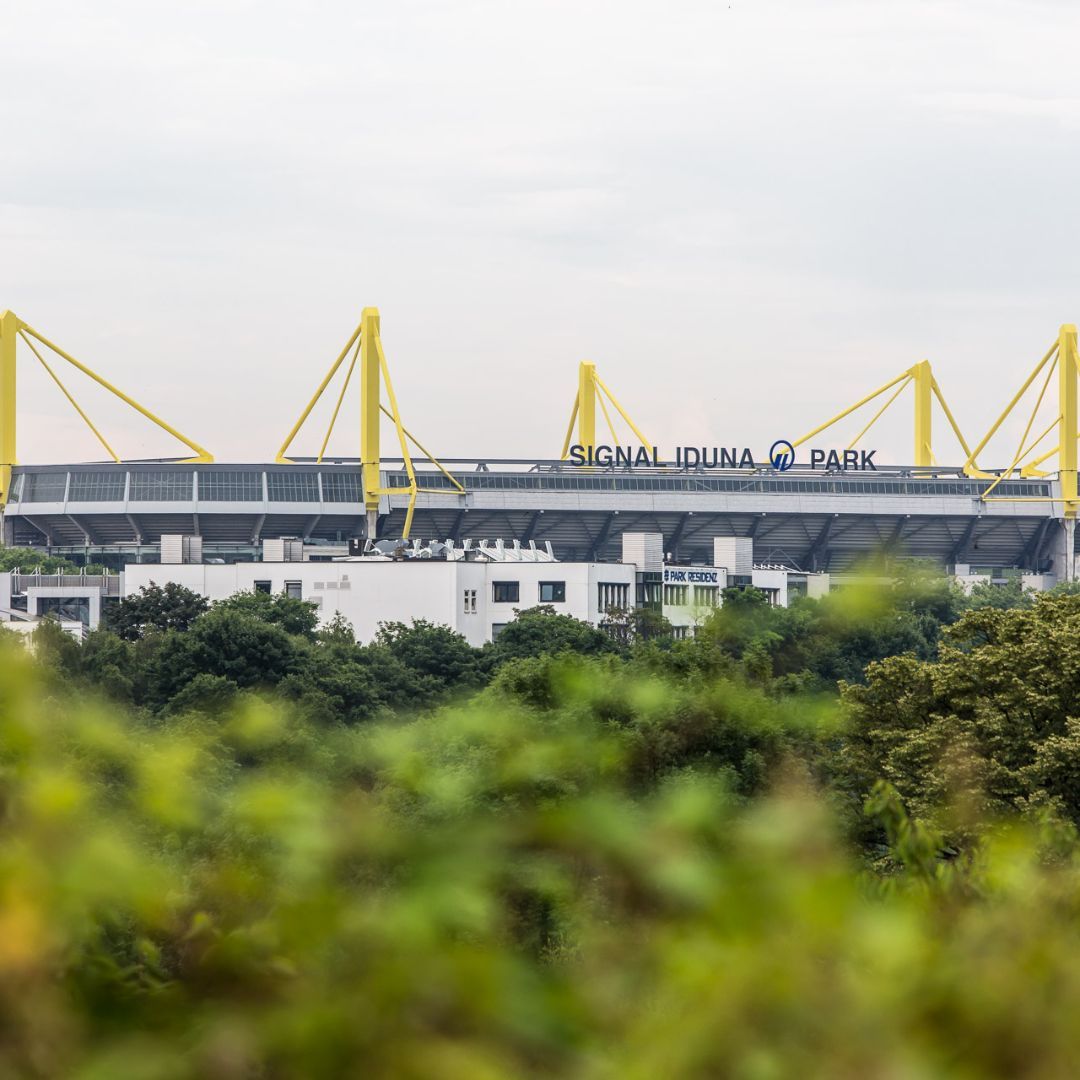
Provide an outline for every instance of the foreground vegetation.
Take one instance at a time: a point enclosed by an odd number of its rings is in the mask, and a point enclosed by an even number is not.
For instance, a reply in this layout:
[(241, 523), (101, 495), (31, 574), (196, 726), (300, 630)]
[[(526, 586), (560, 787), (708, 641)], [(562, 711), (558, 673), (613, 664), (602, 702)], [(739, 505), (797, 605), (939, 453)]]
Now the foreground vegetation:
[(146, 593), (80, 646), (49, 625), (38, 632), (37, 660), (0, 638), (0, 1018), (0, 1075), (102, 1077), (507, 1077), (1067, 1076), (1077, 1071), (1080, 1036), (1069, 1015), (1080, 1003), (1080, 727), (1080, 596), (995, 593), (964, 602), (940, 580), (915, 574), (887, 592), (858, 591), (778, 612), (734, 594), (694, 641), (672, 642), (633, 627), (623, 642), (543, 610), (524, 613), (490, 648), (475, 650), (444, 628), (389, 626), (374, 645), (357, 647), (343, 625), (317, 630), (310, 609), (287, 599), (244, 595), (210, 609), (182, 594)]

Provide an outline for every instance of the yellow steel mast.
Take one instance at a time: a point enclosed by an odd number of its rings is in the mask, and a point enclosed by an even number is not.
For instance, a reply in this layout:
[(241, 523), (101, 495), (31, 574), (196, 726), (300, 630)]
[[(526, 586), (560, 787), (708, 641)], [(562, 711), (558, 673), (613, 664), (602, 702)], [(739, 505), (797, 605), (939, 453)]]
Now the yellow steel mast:
[(4, 311), (0, 316), (0, 512), (6, 504), (10, 490), (13, 465), (17, 464), (16, 451), (16, 339), (19, 325), (17, 317), (10, 311)]
[(5, 311), (0, 314), (0, 512), (6, 505), (10, 494), (12, 467), (16, 464), (17, 400), (17, 382), (16, 375), (17, 343), (20, 338), (113, 460), (119, 462), (121, 458), (104, 437), (42, 354), (41, 346), (88, 377), (130, 407), (193, 451), (193, 456), (179, 460), (197, 462), (212, 462), (214, 456), (41, 334), (10, 311)]
[(935, 463), (932, 434), (933, 400), (937, 400), (957, 440), (970, 461), (973, 457), (933, 373), (929, 361), (923, 360), (798, 439), (792, 445), (796, 448), (895, 387), (894, 391), (848, 445), (847, 449), (852, 449), (910, 384), (914, 392), (914, 421), (913, 464), (918, 467), (932, 467)]
[(597, 373), (595, 363), (583, 360), (579, 365), (578, 388), (574, 401), (560, 457), (564, 460), (568, 457), (575, 426), (577, 424), (577, 444), (588, 452), (596, 449), (596, 406), (599, 405), (615, 445), (621, 444), (606, 403), (610, 402), (642, 445), (652, 451), (654, 446), (642, 433)]
[[(982, 496), (985, 500), (1001, 482), (1015, 471), (1026, 477), (1047, 475), (1037, 467), (1053, 456), (1058, 456), (1060, 495), (1049, 500), (1062, 503), (1065, 519), (1074, 519), (1080, 506), (1077, 484), (1077, 440), (1078, 436), (1077, 379), (1080, 372), (1077, 345), (1077, 327), (1071, 323), (1060, 326), (1058, 336), (965, 462), (964, 470), (968, 475), (995, 480)], [(999, 472), (988, 472), (975, 466), (975, 457), (984, 449), (1041, 374), (1042, 383), (1022, 434), (1018, 448), (1009, 466)], [(1050, 388), (1056, 370), (1057, 374), (1058, 408), (1051, 423), (1035, 439), (1030, 437), (1038, 412)], [(1056, 447), (1025, 463), (1020, 464), (1055, 430), (1060, 439)], [(1047, 501), (1036, 497), (1006, 501)]]
[[(409, 447), (410, 443), (433, 464), (448, 481), (456, 494), (465, 495), (464, 488), (403, 424), (381, 340), (381, 322), (378, 308), (363, 308), (360, 324), (355, 329), (277, 452), (276, 461), (284, 464), (291, 460), (286, 455), (297, 434), (350, 353), (352, 357), (316, 462), (322, 462), (352, 376), (358, 362), (360, 367), (360, 456), (363, 497), (369, 538), (375, 538), (380, 496), (408, 493), (409, 499), (402, 536), (407, 538), (411, 530), (417, 495), (421, 491), (446, 495), (446, 490), (420, 487)], [(380, 443), (381, 415), (390, 418), (394, 424), (408, 480), (407, 488), (385, 488), (381, 486), (381, 452)], [(385, 385), (390, 409), (381, 403), (381, 389)]]
[[(362, 478), (368, 537), (374, 537), (381, 491), (380, 472), (381, 457), (380, 440), (381, 418), (380, 411), (381, 369), (379, 359), (378, 337), (381, 331), (381, 321), (377, 308), (363, 309), (361, 321), (361, 368), (360, 377), (361, 399), (360, 434)], [(411, 525), (411, 505), (408, 517)], [(407, 525), (405, 532), (406, 537), (409, 530)], [(404, 456), (408, 462), (407, 450)]]
[(1068, 323), (1060, 328), (1058, 365), (1059, 371), (1060, 433), (1059, 480), (1061, 487), (1061, 495), (1067, 518), (1076, 518), (1078, 493), (1077, 486), (1077, 440), (1078, 432), (1077, 409), (1077, 380), (1078, 372), (1077, 327)]
[(914, 407), (914, 465), (927, 468), (933, 464), (932, 439), (932, 401), (934, 382), (929, 361), (923, 360), (910, 369), (915, 400)]

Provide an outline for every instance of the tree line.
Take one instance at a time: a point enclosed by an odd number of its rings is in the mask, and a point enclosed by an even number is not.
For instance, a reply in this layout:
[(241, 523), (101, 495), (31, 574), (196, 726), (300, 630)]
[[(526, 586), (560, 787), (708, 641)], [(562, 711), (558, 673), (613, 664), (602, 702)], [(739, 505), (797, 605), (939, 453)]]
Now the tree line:
[(177, 587), (150, 588), (113, 609), (107, 627), (77, 642), (45, 624), (32, 657), (0, 636), (0, 928), (0, 1001), (8, 1017), (0, 1070), (12, 1075), (191, 1077), (306, 1076), (586, 1077), (851, 1075), (1069, 1076), (1080, 1052), (1071, 1006), (1080, 1004), (1080, 863), (1079, 596), (1068, 588), (1035, 597), (1002, 586), (963, 596), (943, 578), (914, 570), (894, 580), (775, 610), (754, 592), (732, 592), (690, 640), (674, 641), (655, 623), (605, 632), (541, 608), (521, 612), (494, 644), (475, 650), (445, 626), (389, 624), (366, 646), (340, 621), (320, 628), (310, 605), (281, 596), (246, 593), (214, 605)]

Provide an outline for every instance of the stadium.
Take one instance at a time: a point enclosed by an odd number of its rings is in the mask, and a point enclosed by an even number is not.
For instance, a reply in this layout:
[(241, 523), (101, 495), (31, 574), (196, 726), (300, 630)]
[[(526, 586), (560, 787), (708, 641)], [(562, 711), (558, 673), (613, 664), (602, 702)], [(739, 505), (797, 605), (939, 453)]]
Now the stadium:
[[(561, 560), (618, 561), (623, 533), (660, 533), (667, 561), (708, 564), (716, 537), (751, 538), (754, 562), (803, 571), (842, 571), (873, 553), (932, 560), (944, 567), (1005, 568), (1072, 579), (1072, 530), (1077, 506), (1076, 453), (1077, 330), (1064, 325), (1041, 363), (973, 453), (961, 435), (927, 362), (916, 365), (790, 445), (790, 454), (739, 449), (693, 456), (679, 451), (666, 461), (632, 421), (591, 364), (580, 364), (578, 388), (561, 455), (546, 460), (434, 458), (403, 424), (382, 345), (378, 310), (369, 307), (272, 463), (249, 465), (216, 463), (208, 452), (145, 409), (10, 312), (0, 316), (0, 501), (5, 545), (35, 547), (76, 561), (119, 568), (128, 563), (160, 560), (162, 536), (198, 536), (205, 560), (232, 562), (257, 559), (265, 539), (299, 538), (314, 558), (344, 554), (368, 538), (479, 539), (551, 544)], [(105, 463), (16, 464), (16, 346), (40, 361), (113, 458)], [(46, 354), (74, 366), (185, 444), (194, 454), (182, 461), (122, 461), (116, 456), (45, 359)], [(827, 454), (816, 442), (832, 424), (867, 406), (880, 406), (853, 446), (908, 385), (915, 391), (915, 439), (910, 467), (887, 467), (851, 450)], [(1007, 469), (985, 470), (974, 461), (1041, 374), (1045, 379), (1018, 453)], [(319, 457), (290, 457), (288, 447), (339, 373), (345, 376)], [(360, 455), (355, 458), (328, 457), (324, 450), (352, 384), (362, 416)], [(962, 466), (935, 465), (932, 429), (935, 402), (969, 454)], [(1058, 448), (1031, 458), (1041, 439), (1028, 442), (1040, 407), (1055, 400), (1059, 408), (1042, 439), (1058, 436)], [(616, 428), (624, 421), (642, 453), (599, 453), (598, 417), (608, 421), (610, 446), (622, 447)], [(396, 456), (384, 455), (379, 431), (383, 415), (393, 423)], [(1058, 470), (1046, 474), (1037, 467), (1056, 454)]]

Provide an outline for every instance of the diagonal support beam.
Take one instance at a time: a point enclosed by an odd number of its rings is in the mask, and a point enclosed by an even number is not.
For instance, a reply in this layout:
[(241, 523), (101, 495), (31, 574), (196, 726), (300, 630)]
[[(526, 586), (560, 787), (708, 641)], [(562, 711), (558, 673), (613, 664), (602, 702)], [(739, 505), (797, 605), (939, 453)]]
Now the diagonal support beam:
[(598, 557), (605, 544), (606, 544), (615, 520), (616, 512), (611, 512), (606, 517), (595, 537), (592, 540), (589, 549), (589, 556), (588, 561), (595, 561)]
[(1047, 516), (1037, 528), (1022, 552), (1020, 560), (1023, 566), (1037, 572), (1041, 563), (1040, 555), (1053, 519)]
[(450, 528), (447, 538), (456, 541), (460, 540), (464, 522), (467, 511), (464, 509), (459, 509), (456, 513)]
[(693, 515), (689, 512), (682, 515), (676, 525), (668, 541), (667, 546), (673, 560), (677, 559), (678, 555), (678, 548), (690, 518)]
[(812, 571), (819, 571), (828, 565), (828, 545), (837, 515), (833, 514), (827, 517), (817, 536), (809, 549), (807, 561)]
[(532, 513), (519, 539), (522, 544), (526, 544), (533, 539), (535, 532), (543, 511), (537, 510)]
[(967, 551), (968, 547), (972, 540), (979, 522), (980, 518), (976, 517), (972, 517), (964, 529), (960, 537), (953, 545), (950, 551), (948, 559), (948, 564), (953, 565), (959, 560), (961, 555)]
[(67, 519), (82, 532), (87, 545), (94, 544), (98, 542), (94, 534), (90, 528), (81, 517), (67, 513)]
[(894, 552), (903, 539), (910, 515), (903, 515), (898, 518), (888, 538), (883, 545), (885, 550), (890, 553)]

